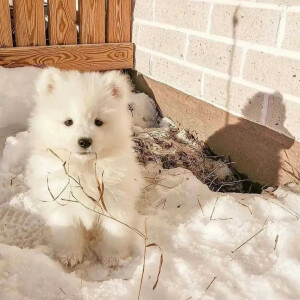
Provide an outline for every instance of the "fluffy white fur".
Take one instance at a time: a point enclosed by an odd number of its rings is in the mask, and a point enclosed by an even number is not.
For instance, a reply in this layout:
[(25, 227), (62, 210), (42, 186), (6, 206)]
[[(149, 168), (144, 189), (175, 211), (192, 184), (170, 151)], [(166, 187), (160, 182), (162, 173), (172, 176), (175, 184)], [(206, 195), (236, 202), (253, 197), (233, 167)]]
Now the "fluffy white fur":
[[(72, 189), (68, 185), (68, 180), (63, 167), (63, 161), (73, 177), (80, 180), (85, 192), (98, 200), (99, 194), (95, 177), (95, 158), (97, 154), (97, 171), (98, 177), (102, 182), (102, 173), (105, 188), (104, 195), (104, 202), (109, 213), (114, 217), (131, 226), (137, 226), (138, 218), (135, 208), (135, 202), (139, 195), (142, 180), (138, 164), (132, 149), (131, 134), (131, 118), (127, 106), (130, 99), (130, 86), (128, 78), (119, 72), (114, 71), (103, 73), (81, 73), (74, 71), (61, 71), (50, 67), (44, 71), (37, 83), (37, 92), (35, 106), (30, 121), (30, 133), (32, 149), (27, 168), (27, 180), (39, 211), (46, 220), (52, 231), (52, 244), (55, 256), (59, 258), (64, 264), (73, 266), (83, 260), (84, 251), (87, 245), (87, 233), (98, 224), (101, 232), (98, 253), (104, 264), (115, 265), (121, 259), (131, 255), (133, 240), (136, 234), (117, 222), (98, 215), (93, 210), (100, 211), (72, 179), (71, 182)], [(83, 138), (92, 138), (93, 144), (86, 150), (79, 146), (78, 139)], [(73, 126), (67, 126), (63, 123), (68, 119), (73, 119)], [(103, 120), (103, 125), (99, 127), (95, 125), (95, 119)], [(77, 200), (81, 203), (69, 202), (63, 199)], [(49, 148), (63, 160), (62, 161), (52, 153)], [(53, 196), (58, 199), (54, 202), (50, 191)]]

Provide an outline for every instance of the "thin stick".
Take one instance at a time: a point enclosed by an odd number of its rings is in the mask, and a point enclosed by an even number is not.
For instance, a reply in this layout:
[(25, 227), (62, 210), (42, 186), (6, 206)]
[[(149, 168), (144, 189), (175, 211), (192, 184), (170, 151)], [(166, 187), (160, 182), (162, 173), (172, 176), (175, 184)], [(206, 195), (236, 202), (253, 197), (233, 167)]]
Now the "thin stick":
[(269, 226), (265, 226), (266, 222), (267, 222), (268, 218), (267, 218), (262, 228), (256, 233), (243, 243), (234, 250), (230, 252), (233, 253), (235, 252), (251, 240), (260, 233), (268, 227)]
[[(279, 204), (268, 199), (263, 199), (265, 200), (276, 205), (286, 211), (293, 216), (298, 220), (300, 217), (300, 216), (297, 212), (284, 207)], [(271, 193), (270, 195), (272, 196)]]
[(13, 177), (12, 176), (10, 183), (11, 187), (13, 184), (13, 182), (15, 178), (16, 180), (17, 176)]
[(143, 280), (144, 277), (145, 267), (146, 254), (147, 248), (147, 229), (146, 218), (145, 221), (145, 230), (144, 247), (143, 264), (142, 273), (140, 283), (138, 296), (138, 300), (140, 300), (141, 293)]
[(220, 220), (224, 221), (227, 220), (231, 220), (234, 218), (212, 218), (216, 207), (217, 202), (219, 198), (218, 196), (217, 198), (214, 205), (210, 218), (211, 221)]
[(233, 220), (232, 216), (231, 218), (215, 218), (211, 220), (214, 221), (219, 220), (224, 221), (229, 220)]
[(146, 186), (142, 189), (145, 189), (153, 185), (157, 185), (160, 181), (164, 180), (166, 178), (159, 179), (153, 178), (153, 180), (154, 182), (149, 184), (149, 185)]
[(248, 205), (242, 203), (238, 201), (236, 202), (238, 203), (247, 208), (248, 208), (249, 211), (252, 216), (252, 212), (250, 208), (248, 207), (250, 206), (246, 206)]
[(205, 290), (205, 292), (208, 290), (213, 283), (217, 277), (214, 277), (208, 286)]
[(277, 245), (279, 237), (279, 236), (277, 233), (275, 240), (274, 250), (276, 250)]
[(165, 208), (166, 203), (166, 199), (164, 199), (160, 201), (156, 206), (158, 209), (159, 206), (163, 204), (163, 208)]
[[(62, 194), (66, 189), (68, 187), (69, 183), (66, 184), (66, 185), (59, 194), (55, 197), (54, 196), (51, 191), (50, 188), (49, 183), (49, 179), (47, 174), (47, 187), (50, 194), (54, 202), (55, 201), (62, 195)], [(46, 202), (51, 202), (49, 201), (43, 201)]]
[(233, 254), (235, 252), (248, 242), (256, 236), (261, 232), (267, 228), (268, 227), (265, 227), (260, 230), (254, 235), (246, 241), (240, 245), (240, 246), (235, 249), (236, 250), (231, 251)]
[(214, 205), (210, 218), (211, 221), (215, 210), (216, 205), (219, 198), (218, 196), (217, 198)]
[(204, 216), (205, 216), (204, 213), (201, 203), (198, 197), (197, 196), (197, 200), (203, 215)]
[(153, 287), (153, 290), (155, 290), (155, 288), (156, 288), (159, 281), (159, 278), (160, 276), (163, 263), (163, 255), (161, 247), (158, 244), (154, 243), (150, 243), (152, 244), (149, 244), (145, 247), (149, 248), (147, 247), (158, 247), (161, 253), (160, 257), (160, 261), (159, 268), (156, 281)]
[(95, 166), (94, 170), (96, 183), (97, 183), (97, 187), (99, 194), (99, 203), (100, 201), (103, 208), (104, 208), (105, 212), (109, 214), (109, 213), (106, 207), (104, 200), (104, 184), (103, 180), (104, 170), (102, 173), (102, 181), (101, 185), (97, 174), (97, 153), (95, 153)]

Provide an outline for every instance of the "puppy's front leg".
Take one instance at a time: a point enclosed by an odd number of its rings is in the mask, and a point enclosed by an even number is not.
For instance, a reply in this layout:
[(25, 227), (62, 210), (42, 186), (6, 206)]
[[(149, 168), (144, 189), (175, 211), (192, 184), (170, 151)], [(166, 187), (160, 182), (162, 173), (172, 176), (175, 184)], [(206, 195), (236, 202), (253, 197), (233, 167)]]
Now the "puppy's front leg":
[(83, 255), (86, 243), (85, 236), (85, 231), (84, 227), (81, 222), (77, 220), (73, 217), (69, 216), (62, 212), (60, 212), (51, 217), (48, 223), (50, 227), (52, 235), (51, 244), (53, 248), (54, 256), (58, 258), (64, 265), (72, 267), (79, 263), (81, 263), (83, 259)]
[(131, 230), (118, 222), (113, 220), (105, 220), (102, 222), (101, 241), (99, 244), (99, 248), (98, 252), (103, 264), (109, 267), (116, 267), (119, 265), (120, 259), (125, 259), (133, 255), (133, 253), (135, 233)]

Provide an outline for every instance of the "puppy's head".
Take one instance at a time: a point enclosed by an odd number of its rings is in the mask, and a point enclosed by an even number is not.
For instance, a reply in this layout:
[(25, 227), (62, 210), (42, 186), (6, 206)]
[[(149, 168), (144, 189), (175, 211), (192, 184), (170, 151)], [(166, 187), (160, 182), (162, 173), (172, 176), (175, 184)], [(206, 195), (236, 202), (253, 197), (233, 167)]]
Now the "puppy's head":
[(116, 71), (101, 73), (82, 73), (75, 71), (62, 71), (52, 68), (44, 70), (37, 84), (36, 104), (30, 122), (30, 129), (33, 139), (33, 146), (44, 150), (48, 148), (53, 150), (58, 149), (64, 150), (81, 155), (92, 153), (102, 154), (112, 152), (123, 147), (130, 144), (130, 133), (131, 119), (127, 107), (129, 101), (131, 87), (127, 77)]

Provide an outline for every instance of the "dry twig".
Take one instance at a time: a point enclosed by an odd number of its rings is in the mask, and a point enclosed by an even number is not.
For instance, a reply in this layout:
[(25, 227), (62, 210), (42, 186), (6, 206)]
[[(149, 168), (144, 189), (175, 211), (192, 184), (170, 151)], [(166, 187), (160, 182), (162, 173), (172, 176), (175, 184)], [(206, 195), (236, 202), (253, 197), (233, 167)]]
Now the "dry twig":
[(252, 212), (249, 206), (238, 201), (236, 202), (238, 203), (245, 207), (246, 207), (249, 211), (252, 216)]
[[(293, 210), (289, 208), (287, 208), (275, 202), (274, 202), (269, 199), (266, 199), (262, 198), (265, 200), (281, 208), (293, 216), (298, 220), (300, 218), (300, 214)], [(272, 196), (277, 200), (278, 200), (276, 196)], [(270, 194), (271, 196), (273, 195), (271, 194)]]
[(268, 216), (264, 223), (261, 229), (247, 240), (235, 249), (236, 250), (231, 251), (231, 253), (234, 253), (235, 252), (251, 240), (260, 233), (268, 227), (269, 226), (265, 226), (269, 217)]
[(142, 287), (143, 279), (144, 278), (145, 266), (146, 254), (147, 242), (148, 236), (147, 231), (147, 227), (146, 218), (145, 221), (145, 232), (144, 247), (143, 262), (142, 273), (140, 281), (138, 297), (138, 300), (140, 299)]
[(198, 197), (199, 197), (198, 195), (197, 200), (199, 205), (202, 212), (203, 216), (205, 216), (204, 213), (201, 203)]
[(214, 277), (210, 283), (205, 290), (205, 292), (208, 290), (213, 283), (217, 277)]
[(214, 205), (210, 218), (211, 221), (215, 210), (216, 205), (219, 198), (218, 196), (217, 198)]
[(274, 250), (276, 250), (277, 244), (278, 244), (279, 236), (277, 233), (275, 240)]
[(223, 221), (227, 220), (231, 220), (234, 218), (213, 218), (214, 210), (215, 212), (216, 205), (219, 199), (219, 197), (217, 197), (217, 198), (214, 205), (210, 218), (211, 221), (221, 220)]

